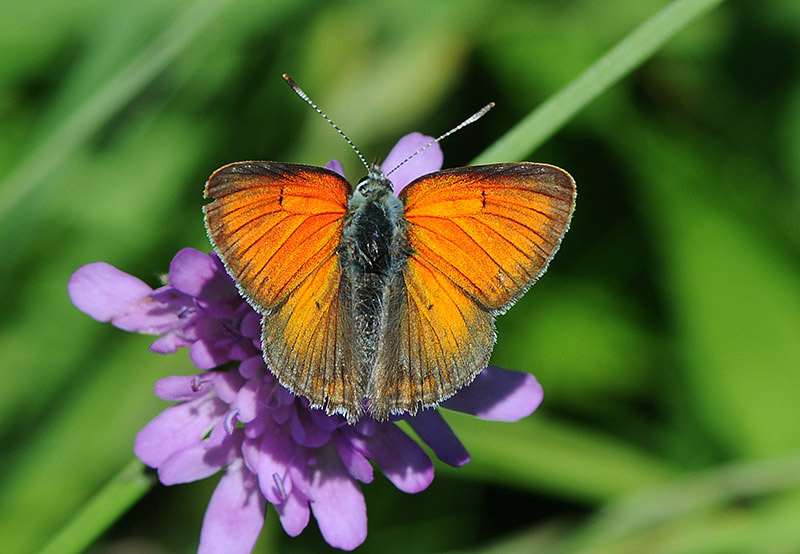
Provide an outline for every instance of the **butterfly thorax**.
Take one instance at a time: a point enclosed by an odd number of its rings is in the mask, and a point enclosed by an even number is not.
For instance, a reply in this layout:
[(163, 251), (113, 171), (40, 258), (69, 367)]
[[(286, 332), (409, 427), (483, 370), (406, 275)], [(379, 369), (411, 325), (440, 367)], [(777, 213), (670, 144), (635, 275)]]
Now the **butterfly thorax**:
[(357, 347), (356, 351), (363, 372), (368, 372), (374, 364), (386, 305), (389, 286), (393, 278), (404, 269), (410, 254), (406, 232), (406, 223), (403, 213), (403, 204), (394, 194), (392, 184), (378, 166), (374, 166), (368, 175), (359, 182), (349, 201), (342, 235), (341, 254), (344, 300), (348, 305), (348, 313), (352, 314), (352, 324)]

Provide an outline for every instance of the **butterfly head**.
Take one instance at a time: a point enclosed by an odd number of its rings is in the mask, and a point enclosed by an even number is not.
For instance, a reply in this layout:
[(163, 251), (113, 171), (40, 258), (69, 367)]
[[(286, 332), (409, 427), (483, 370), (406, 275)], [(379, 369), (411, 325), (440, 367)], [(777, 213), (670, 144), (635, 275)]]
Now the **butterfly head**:
[(371, 167), (367, 175), (360, 180), (357, 185), (353, 194), (353, 199), (358, 203), (369, 201), (375, 201), (388, 194), (393, 194), (393, 185), (381, 168), (380, 164), (376, 162)]

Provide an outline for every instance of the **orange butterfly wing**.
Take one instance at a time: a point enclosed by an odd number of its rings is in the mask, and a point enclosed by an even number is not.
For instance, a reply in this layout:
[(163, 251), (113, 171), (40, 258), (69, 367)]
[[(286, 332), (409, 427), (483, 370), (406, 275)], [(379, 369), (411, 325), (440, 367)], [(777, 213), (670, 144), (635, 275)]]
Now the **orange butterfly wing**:
[(575, 199), (575, 182), (567, 172), (551, 165), (531, 163), (513, 163), (461, 168), (424, 177), (405, 189), (401, 195), (405, 200), (405, 213), (409, 226), (409, 242), (415, 253), (414, 259), (426, 259), (483, 307), (496, 313), (504, 311), (527, 290), (544, 271), (557, 250), (571, 218)]
[(369, 384), (371, 406), (378, 416), (434, 404), (443, 400), (471, 381), (486, 366), (495, 340), (494, 316), (508, 309), (546, 269), (568, 227), (575, 201), (575, 182), (569, 174), (555, 166), (531, 163), (515, 163), (460, 168), (423, 176), (401, 192), (400, 197), (404, 201), (409, 245), (413, 251), (406, 268), (392, 285), (390, 309), (396, 312), (386, 327), (378, 362)]
[(239, 162), (222, 167), (211, 176), (204, 193), (215, 200), (204, 207), (209, 237), (242, 292), (254, 308), (262, 314), (262, 345), (266, 362), (281, 383), (296, 394), (306, 396), (314, 407), (326, 407), (329, 412), (360, 414), (359, 387), (352, 370), (352, 349), (344, 338), (349, 327), (348, 314), (340, 307), (339, 296), (342, 275), (338, 254), (350, 186), (341, 176), (325, 169), (305, 165), (268, 162)]

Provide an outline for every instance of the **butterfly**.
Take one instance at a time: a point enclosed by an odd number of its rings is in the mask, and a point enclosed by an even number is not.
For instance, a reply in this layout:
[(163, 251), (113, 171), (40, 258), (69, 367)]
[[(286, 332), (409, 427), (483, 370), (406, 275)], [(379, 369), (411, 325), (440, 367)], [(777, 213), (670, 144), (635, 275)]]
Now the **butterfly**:
[(471, 382), (488, 363), (496, 339), (494, 319), (513, 305), (546, 269), (570, 223), (576, 196), (575, 180), (564, 170), (548, 164), (524, 162), (464, 167), (435, 172), (416, 179), (395, 196), (392, 184), (378, 163), (353, 187), (339, 174), (321, 167), (268, 161), (248, 161), (228, 164), (213, 173), (206, 184), (205, 196), (214, 200), (204, 207), (206, 227), (212, 244), (244, 297), (262, 317), (262, 351), (267, 366), (283, 386), (330, 414), (342, 414), (352, 424), (365, 412), (378, 419), (437, 405)]

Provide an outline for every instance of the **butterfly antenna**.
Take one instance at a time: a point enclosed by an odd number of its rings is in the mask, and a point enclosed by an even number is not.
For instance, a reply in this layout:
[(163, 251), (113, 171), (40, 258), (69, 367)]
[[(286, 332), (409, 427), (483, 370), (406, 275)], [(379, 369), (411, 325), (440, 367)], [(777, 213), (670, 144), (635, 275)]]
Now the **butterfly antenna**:
[(435, 139), (431, 141), (410, 155), (387, 173), (386, 176), (390, 175), (402, 166), (437, 142), (438, 143), (447, 137), (481, 118), (491, 109), (495, 106), (495, 102), (491, 102), (457, 126)]
[(297, 84), (288, 74), (282, 74), (283, 78), (296, 94), (312, 107), (317, 113), (325, 119), (350, 146), (357, 155), (369, 172), (370, 168), (362, 154), (348, 136), (319, 108)]

